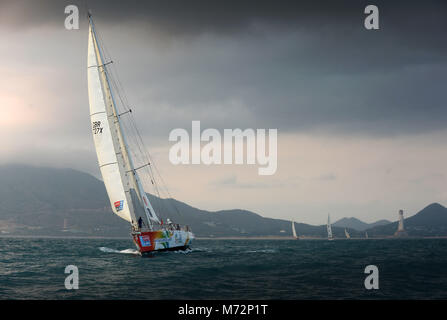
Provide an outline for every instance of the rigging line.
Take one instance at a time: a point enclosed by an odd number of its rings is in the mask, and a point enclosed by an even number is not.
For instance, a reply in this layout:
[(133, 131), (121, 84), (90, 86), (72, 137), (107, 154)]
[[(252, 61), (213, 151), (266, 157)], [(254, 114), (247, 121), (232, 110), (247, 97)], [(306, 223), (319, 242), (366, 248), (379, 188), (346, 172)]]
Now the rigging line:
[[(163, 188), (164, 186), (165, 191), (169, 198), (174, 199), (169, 191), (169, 190), (158, 168), (149, 153), (146, 153), (146, 155), (151, 163), (152, 163), (152, 165), (148, 167), (152, 176), (154, 180), (153, 183), (154, 187), (156, 190), (158, 195), (160, 194), (159, 187), (158, 189), (158, 184), (155, 182), (156, 180), (155, 176), (152, 170), (152, 167), (154, 167), (155, 171), (158, 175), (162, 183)], [(175, 202), (171, 202), (172, 206), (179, 216), (183, 216), (176, 205)], [(139, 137), (140, 137), (141, 140), (141, 134)]]
[[(156, 196), (155, 196), (158, 209), (159, 213), (162, 214), (162, 212), (165, 216), (165, 210), (163, 210), (163, 207), (162, 202), (158, 188), (153, 183), (153, 188), (156, 194)], [(152, 182), (152, 179), (151, 180)]]
[[(143, 157), (146, 163), (150, 163), (152, 159), (148, 158), (144, 151), (144, 144), (137, 143), (140, 141), (137, 141), (136, 146), (138, 149), (141, 155), (143, 155)], [(131, 128), (129, 129), (135, 129), (135, 126), (131, 126)], [(153, 174), (151, 174), (151, 178), (154, 179)], [(137, 136), (137, 134), (138, 133), (134, 132), (135, 136)], [(126, 127), (127, 129), (127, 124)], [(134, 131), (136, 130), (132, 130)]]
[(144, 165), (139, 167), (135, 168), (132, 170), (126, 171), (129, 172), (135, 172), (135, 171), (145, 167), (146, 166), (150, 165), (150, 163), (148, 163)]
[(128, 113), (132, 113), (132, 111), (130, 108), (129, 110), (122, 113), (118, 114), (118, 118), (119, 117)]
[[(142, 160), (143, 163), (146, 163), (151, 162), (147, 159), (140, 159), (140, 158), (136, 152), (132, 151), (134, 156), (140, 161)], [(135, 147), (138, 149), (141, 154), (143, 154), (143, 151), (141, 146), (137, 143)], [(126, 122), (124, 122), (126, 129), (126, 130), (131, 131), (132, 127), (129, 128)], [(132, 141), (135, 145), (135, 141), (132, 140)]]
[[(147, 173), (148, 171), (150, 178), (151, 176), (151, 182), (154, 189), (159, 199), (161, 199), (161, 193), (157, 182), (155, 181), (157, 180), (152, 170), (152, 166), (148, 166), (147, 169)], [(151, 157), (149, 156), (147, 152), (143, 151), (144, 154), (148, 160), (152, 163), (153, 163), (153, 161)], [(164, 207), (161, 204), (161, 200), (158, 200), (159, 204), (160, 210)], [(141, 139), (141, 136), (138, 137)]]
[[(111, 90), (110, 85), (110, 81), (109, 83), (110, 79), (109, 80), (110, 76), (110, 75), (106, 67), (104, 65), (103, 69), (103, 73), (104, 71), (106, 77), (109, 76), (109, 78), (106, 78), (107, 82), (107, 83), (109, 86), (109, 91)], [(128, 162), (131, 168), (132, 166), (133, 168), (132, 160), (129, 156)], [(119, 124), (120, 126), (120, 130), (121, 128), (121, 124)], [(135, 182), (133, 183), (137, 183), (137, 181), (133, 181)], [(113, 95), (112, 98), (113, 100)], [(116, 114), (116, 109), (115, 112)], [(113, 102), (115, 102), (114, 100)], [(125, 145), (124, 147), (126, 147)], [(136, 180), (136, 178), (134, 179)], [(111, 95), (111, 92), (110, 93)]]
[[(109, 70), (109, 80), (112, 79), (112, 86), (114, 86), (123, 107), (125, 111), (128, 104), (126, 103), (128, 100), (123, 86), (118, 76), (114, 76), (117, 72), (113, 64), (112, 68), (108, 68)], [(131, 115), (130, 127), (134, 132), (137, 138), (137, 142), (136, 145), (142, 155), (145, 156), (148, 161), (154, 163), (151, 158), (145, 147), (140, 133), (132, 116)], [(152, 170), (151, 166), (149, 166), (149, 174), (151, 177), (151, 181), (158, 196), (158, 198), (161, 198), (160, 191), (156, 182), (156, 178)], [(154, 164), (155, 171), (158, 175), (162, 181), (165, 190), (169, 197), (172, 198), (172, 196), (169, 191), (165, 182), (161, 175), (161, 174), (157, 167)], [(97, 38), (98, 37), (106, 57), (110, 56), (107, 48), (104, 44), (101, 36), (97, 34)], [(175, 204), (173, 204), (174, 208), (180, 216), (180, 212)], [(133, 151), (134, 158), (136, 155)], [(140, 141), (141, 145), (138, 143)]]
[(110, 61), (105, 63), (104, 63), (101, 65), (100, 65), (96, 67), (100, 68), (113, 63), (113, 60)]
[[(158, 175), (162, 181), (163, 186), (164, 186), (168, 196), (172, 198), (172, 197), (162, 176), (158, 168), (149, 153), (148, 151), (146, 154), (146, 155), (149, 161), (152, 165), (149, 167), (151, 172), (151, 174), (155, 179), (155, 176), (152, 170), (152, 167), (154, 167), (155, 171)], [(140, 134), (139, 136), (142, 141)]]
[[(116, 90), (119, 95), (119, 98), (124, 108), (126, 107), (126, 105), (123, 100), (123, 98), (120, 93), (120, 91), (116, 84), (115, 79), (114, 81), (115, 77), (112, 73), (114, 72), (110, 72), (114, 68), (110, 68), (110, 70), (104, 66), (103, 68), (103, 72), (107, 73), (109, 77), (108, 81), (112, 80), (111, 86), (115, 87), (118, 90)], [(97, 38), (99, 41), (101, 47), (102, 45), (103, 51), (105, 54), (107, 58), (109, 55), (108, 51), (102, 40), (102, 38), (99, 34)], [(137, 155), (131, 150), (133, 156)], [(121, 105), (116, 104), (115, 107), (119, 107)], [(139, 144), (138, 146), (137, 144), (138, 148), (140, 148)], [(144, 193), (144, 188), (143, 191)]]
[[(128, 100), (123, 86), (120, 81), (118, 76), (115, 75), (116, 72), (114, 67), (108, 70), (112, 71), (113, 75), (111, 78), (114, 87), (122, 104), (123, 109), (127, 111), (126, 112), (130, 111), (131, 113), (131, 109), (126, 107), (128, 106), (127, 100)], [(138, 129), (133, 118), (134, 117), (130, 117), (132, 118), (130, 122), (131, 126), (130, 128), (133, 129), (135, 136), (139, 135)], [(141, 140), (141, 146), (138, 143), (137, 145), (141, 152), (141, 147), (145, 145), (144, 144)], [(110, 71), (109, 74), (110, 76)]]
[[(117, 72), (116, 69), (114, 65), (111, 66), (113, 67), (108, 70), (110, 71), (109, 73), (113, 74), (113, 81), (115, 82), (115, 78), (119, 83), (119, 77), (114, 75), (116, 74), (117, 76)], [(123, 91), (124, 97), (121, 96), (121, 93), (119, 97), (123, 104), (124, 109), (125, 108), (127, 103), (127, 96), (125, 96), (125, 94), (124, 90), (117, 90), (119, 91), (117, 92)], [(100, 41), (102, 45), (103, 50), (104, 51), (107, 57), (111, 57), (107, 48), (103, 43), (101, 35), (100, 37)], [(115, 87), (118, 89), (118, 87), (115, 83)], [(122, 85), (121, 86), (122, 88)]]
[[(170, 193), (166, 183), (165, 183), (163, 178), (160, 173), (157, 167), (154, 164), (154, 167), (159, 176), (166, 191), (166, 192), (171, 199), (175, 200)], [(177, 213), (181, 216), (183, 216), (176, 205), (175, 202), (171, 202), (173, 206)]]
[[(137, 140), (136, 146), (142, 155), (145, 156), (144, 151), (144, 144), (139, 144)], [(136, 128), (136, 124), (135, 126), (132, 122), (130, 128), (128, 126), (126, 122), (126, 129), (129, 131), (134, 131), (133, 133), (136, 137), (137, 136), (137, 132), (135, 132), (135, 130), (131, 130)], [(150, 162), (150, 160), (146, 157), (144, 158), (147, 158), (142, 160), (146, 160), (143, 162)], [(138, 156), (136, 155), (138, 154), (134, 153), (135, 156)], [(132, 118), (131, 120), (133, 120)]]
[[(119, 90), (121, 92), (122, 96), (120, 96), (121, 100), (122, 100), (124, 108), (125, 106), (126, 108), (128, 104), (129, 105), (128, 99), (123, 86), (120, 81), (118, 75), (117, 75), (115, 80), (115, 85), (118, 91)], [(117, 74), (117, 72), (118, 71), (114, 70), (114, 75), (115, 73)]]
[[(123, 99), (120, 88), (118, 88), (116, 81), (115, 82), (116, 76), (114, 75), (110, 78), (112, 78), (113, 82), (112, 82), (115, 89), (119, 96), (120, 100), (123, 105), (123, 107), (125, 107)], [(161, 195), (160, 197), (160, 191), (157, 186), (157, 184), (151, 183), (154, 187), (154, 191), (155, 191), (158, 197), (157, 198), (157, 202), (159, 210), (157, 211), (161, 212), (162, 211), (162, 207), (159, 202), (160, 202)], [(138, 142), (137, 140), (136, 146), (139, 150), (141, 155), (145, 156), (144, 148), (144, 144), (141, 140), (141, 146)], [(137, 129), (135, 122), (131, 120), (135, 119), (130, 119), (131, 121), (130, 131), (133, 131), (134, 136), (138, 136), (138, 131), (137, 133), (135, 129)], [(137, 153), (132, 150), (132, 154), (134, 158), (140, 160), (140, 159), (137, 154)], [(152, 173), (149, 173), (150, 179), (151, 177), (151, 182), (152, 182), (156, 179)], [(127, 131), (129, 131), (129, 127), (126, 122), (122, 122), (125, 126)], [(142, 174), (141, 178), (145, 180), (146, 176)], [(146, 162), (149, 162), (147, 155), (146, 157)], [(133, 139), (132, 142), (134, 142)]]
[(112, 68), (113, 73), (116, 74), (116, 87), (121, 91), (123, 96), (122, 99), (124, 106), (128, 105), (128, 99), (126, 93), (124, 89), (124, 87), (121, 82), (118, 76), (118, 73), (116, 68)]
[[(168, 196), (173, 199), (172, 195), (170, 193), (166, 183), (165, 182), (158, 168), (149, 153), (144, 151), (144, 152), (146, 156), (152, 164), (153, 165), (149, 166), (151, 173), (151, 174), (156, 181), (155, 176), (152, 171), (152, 166), (154, 167), (155, 171), (158, 175), (159, 176), (163, 186)], [(137, 130), (138, 137), (143, 145), (144, 145), (144, 143), (137, 127), (135, 126), (136, 132)], [(182, 215), (175, 204), (176, 203), (172, 203), (173, 206), (176, 212), (181, 216), (183, 216)], [(158, 186), (155, 184), (157, 191), (157, 193), (159, 193)]]
[(89, 69), (90, 68), (96, 68), (94, 67), (98, 68), (103, 67), (109, 64), (113, 63), (113, 61), (110, 61), (101, 65), (94, 65), (86, 67)]
[[(150, 179), (150, 184), (154, 190), (156, 195), (158, 208), (160, 212), (161, 213), (165, 211), (163, 208), (164, 206), (162, 205), (161, 194), (157, 184), (156, 179), (152, 171), (152, 169), (150, 165), (145, 168), (147, 173), (147, 175)], [(148, 161), (152, 162), (152, 158), (151, 160), (144, 151), (144, 146), (142, 151), (140, 148), (141, 153), (145, 156), (146, 156), (146, 161)], [(144, 177), (146, 178), (146, 174)]]
[[(165, 210), (163, 205), (161, 193), (157, 181), (156, 183), (156, 178), (153, 172), (152, 171), (151, 165), (150, 165), (145, 168), (145, 173), (146, 171), (147, 175), (148, 176), (144, 175), (145, 178), (148, 177), (150, 178), (150, 184), (154, 190), (156, 195), (156, 199), (158, 210), (161, 213), (165, 213)], [(145, 155), (146, 157), (146, 161), (148, 161), (152, 162), (152, 159), (148, 157), (144, 150), (140, 150), (144, 157)]]

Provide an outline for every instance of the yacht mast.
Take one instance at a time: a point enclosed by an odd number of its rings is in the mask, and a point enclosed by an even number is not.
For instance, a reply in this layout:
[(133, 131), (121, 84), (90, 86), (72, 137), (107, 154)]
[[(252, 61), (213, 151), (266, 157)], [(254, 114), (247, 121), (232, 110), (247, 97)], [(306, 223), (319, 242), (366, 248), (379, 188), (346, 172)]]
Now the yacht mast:
[(112, 62), (106, 63), (101, 49), (98, 43), (94, 24), (90, 12), (88, 16), (92, 40), (96, 55), (98, 71), (103, 81), (101, 81), (106, 107), (111, 109), (112, 114), (108, 117), (112, 117), (113, 122), (112, 126), (115, 132), (119, 146), (119, 150), (115, 150), (117, 155), (121, 155), (125, 169), (124, 174), (127, 185), (125, 189), (127, 199), (129, 204), (133, 204), (129, 207), (132, 218), (132, 223), (135, 227), (139, 217), (143, 216), (143, 210), (149, 228), (153, 230), (153, 221), (159, 223), (158, 218), (150, 203), (147, 198), (137, 173), (131, 156), (129, 152), (129, 148), (123, 132), (120, 116), (117, 110), (114, 96), (112, 92), (107, 69), (107, 65)]

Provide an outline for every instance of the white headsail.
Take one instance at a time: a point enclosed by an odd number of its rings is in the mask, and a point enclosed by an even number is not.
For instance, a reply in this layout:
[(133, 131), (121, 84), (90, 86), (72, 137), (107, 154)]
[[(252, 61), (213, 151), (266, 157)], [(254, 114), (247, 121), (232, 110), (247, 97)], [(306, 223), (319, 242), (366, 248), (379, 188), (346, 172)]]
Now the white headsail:
[(328, 215), (327, 227), (328, 239), (330, 240), (334, 239), (333, 238), (331, 226), (329, 213)]
[(345, 227), (344, 233), (345, 231), (345, 235), (347, 239), (350, 239), (350, 235), (347, 231)]
[(293, 236), (296, 240), (298, 238), (296, 232), (294, 222), (292, 219), (292, 228)]
[(113, 212), (119, 216), (135, 225), (140, 216), (148, 227), (152, 227), (152, 222), (159, 222), (158, 218), (146, 195), (132, 161), (123, 132), (109, 80), (106, 64), (102, 52), (98, 43), (94, 26), (90, 16), (89, 19), (88, 62), (88, 88), (90, 108), (90, 112), (94, 141), (100, 169)]

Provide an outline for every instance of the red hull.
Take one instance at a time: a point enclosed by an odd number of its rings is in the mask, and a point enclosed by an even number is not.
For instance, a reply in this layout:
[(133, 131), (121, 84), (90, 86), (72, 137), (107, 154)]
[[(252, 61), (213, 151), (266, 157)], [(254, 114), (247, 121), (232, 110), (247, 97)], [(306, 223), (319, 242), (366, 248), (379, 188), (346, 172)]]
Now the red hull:
[(194, 237), (191, 232), (177, 230), (173, 231), (167, 230), (160, 230), (156, 231), (152, 231), (133, 233), (132, 235), (134, 242), (141, 254), (159, 251), (180, 250), (184, 250), (188, 248), (191, 242)]

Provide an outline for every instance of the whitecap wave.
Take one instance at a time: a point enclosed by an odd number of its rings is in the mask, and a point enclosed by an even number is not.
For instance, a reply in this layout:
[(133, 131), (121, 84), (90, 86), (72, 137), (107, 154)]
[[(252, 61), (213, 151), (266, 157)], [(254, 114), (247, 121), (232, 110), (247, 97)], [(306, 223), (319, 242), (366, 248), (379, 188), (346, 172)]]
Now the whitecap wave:
[(184, 250), (177, 250), (172, 252), (177, 253), (184, 254), (188, 254), (192, 252), (193, 252), (193, 250), (189, 248)]
[[(140, 254), (138, 250), (134, 249), (130, 249), (118, 250), (106, 247), (99, 247), (99, 250), (106, 253), (113, 253), (128, 254), (132, 254), (139, 255)], [(166, 251), (160, 252), (158, 253), (168, 253), (172, 252), (175, 253), (188, 254), (194, 252), (211, 252), (211, 250), (207, 248), (189, 248), (185, 250)]]
[(188, 248), (184, 250), (166, 251), (163, 252), (166, 253), (171, 253), (169, 252), (184, 254), (188, 254), (194, 252), (211, 252), (211, 250), (207, 248), (201, 248), (191, 247), (193, 248)]
[(134, 249), (130, 249), (118, 250), (110, 248), (104, 247), (100, 247), (99, 250), (106, 253), (113, 253), (130, 254), (134, 254), (138, 255), (140, 254), (138, 250)]
[(246, 251), (244, 252), (251, 253), (275, 253), (278, 251), (274, 249), (261, 249), (259, 250), (252, 250)]
[(204, 247), (193, 247), (186, 249), (189, 250), (192, 252), (212, 252), (212, 250), (208, 248)]

